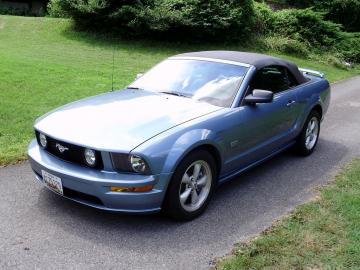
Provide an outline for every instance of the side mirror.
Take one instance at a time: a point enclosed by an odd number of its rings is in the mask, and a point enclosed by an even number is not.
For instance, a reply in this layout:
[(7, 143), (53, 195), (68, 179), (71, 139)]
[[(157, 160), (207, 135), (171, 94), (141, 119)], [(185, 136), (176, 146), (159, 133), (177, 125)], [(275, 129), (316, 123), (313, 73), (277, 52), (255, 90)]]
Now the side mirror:
[(135, 78), (135, 80), (139, 79), (140, 78), (145, 74), (142, 73), (138, 73)]
[(272, 91), (255, 89), (251, 95), (246, 96), (244, 100), (246, 104), (250, 104), (265, 103), (271, 103), (273, 100), (274, 94)]

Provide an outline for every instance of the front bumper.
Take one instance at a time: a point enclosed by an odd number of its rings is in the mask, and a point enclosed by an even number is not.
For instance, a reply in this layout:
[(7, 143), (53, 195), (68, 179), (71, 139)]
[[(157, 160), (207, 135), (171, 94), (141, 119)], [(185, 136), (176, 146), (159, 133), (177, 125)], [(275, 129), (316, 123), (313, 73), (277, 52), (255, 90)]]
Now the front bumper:
[[(64, 161), (48, 153), (41, 148), (34, 139), (28, 147), (28, 157), (32, 168), (38, 180), (43, 183), (42, 174), (42, 169), (61, 178), (64, 191), (64, 196), (74, 201), (93, 207), (104, 210), (120, 212), (137, 213), (150, 213), (160, 211), (168, 181), (172, 174), (147, 175), (123, 174), (112, 171), (101, 171), (84, 167)], [(111, 192), (110, 186), (134, 187), (146, 185), (154, 185), (154, 189), (148, 192), (135, 193), (131, 192)]]

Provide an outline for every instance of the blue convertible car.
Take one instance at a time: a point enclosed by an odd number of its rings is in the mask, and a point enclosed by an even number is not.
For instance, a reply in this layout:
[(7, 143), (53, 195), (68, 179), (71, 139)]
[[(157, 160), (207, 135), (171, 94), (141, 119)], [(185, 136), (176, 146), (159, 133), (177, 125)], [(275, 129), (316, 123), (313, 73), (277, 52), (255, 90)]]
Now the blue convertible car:
[(277, 58), (260, 54), (226, 51), (209, 51), (182, 54), (168, 58), (137, 79), (125, 89), (87, 98), (64, 106), (38, 118), (34, 126), (36, 139), (31, 142), (28, 149), (29, 160), (37, 179), (53, 191), (77, 202), (105, 210), (136, 213), (148, 213), (163, 210), (174, 218), (188, 220), (200, 215), (206, 207), (217, 185), (254, 166), (290, 147), (294, 147), (301, 155), (310, 155), (318, 142), (321, 122), (328, 108), (330, 100), (330, 85), (321, 73), (310, 70), (300, 69), (293, 63)]

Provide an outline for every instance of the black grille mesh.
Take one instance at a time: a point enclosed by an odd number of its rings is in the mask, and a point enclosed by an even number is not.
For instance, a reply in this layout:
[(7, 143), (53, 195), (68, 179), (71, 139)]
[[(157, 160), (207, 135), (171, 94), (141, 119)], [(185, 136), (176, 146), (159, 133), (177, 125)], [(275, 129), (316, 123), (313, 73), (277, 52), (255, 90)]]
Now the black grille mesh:
[[(84, 152), (86, 148), (79, 146), (71, 144), (46, 136), (47, 140), (47, 146), (45, 150), (51, 154), (65, 161), (89, 167), (86, 162), (84, 156)], [(103, 169), (103, 164), (100, 152), (99, 151), (95, 151), (96, 158), (97, 162), (95, 166), (91, 168), (99, 169)], [(60, 145), (67, 148), (67, 150), (61, 153), (56, 145)], [(36, 137), (39, 144), (40, 145), (39, 137), (39, 133), (40, 132), (36, 131)]]

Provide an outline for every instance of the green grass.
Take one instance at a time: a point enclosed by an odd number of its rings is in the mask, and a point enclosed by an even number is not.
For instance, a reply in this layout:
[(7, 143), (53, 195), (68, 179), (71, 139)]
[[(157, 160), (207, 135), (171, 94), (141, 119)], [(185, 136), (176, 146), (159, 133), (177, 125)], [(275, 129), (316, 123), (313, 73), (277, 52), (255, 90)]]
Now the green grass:
[[(163, 43), (152, 41), (122, 41), (74, 31), (72, 27), (71, 21), (64, 19), (0, 16), (0, 166), (15, 162), (25, 158), (26, 147), (33, 135), (32, 125), (37, 117), (58, 106), (83, 97), (109, 91), (111, 87), (112, 64), (113, 52), (115, 56), (115, 65), (114, 76), (116, 88), (122, 88), (132, 81), (136, 74), (145, 71), (154, 64), (171, 55), (182, 52), (198, 50), (215, 49), (256, 50), (255, 48), (245, 48), (235, 45), (230, 46), (210, 45), (187, 45), (179, 43)], [(294, 61), (301, 66), (325, 71), (332, 82), (360, 73), (358, 67), (349, 71), (332, 66), (323, 61), (316, 60), (308, 60), (276, 54)]]
[(355, 160), (346, 170), (336, 177), (336, 181), (330, 185), (321, 189), (317, 200), (299, 207), (288, 217), (279, 222), (259, 237), (249, 243), (238, 244), (234, 251), (234, 255), (224, 259), (219, 262), (216, 269), (228, 270), (233, 269), (354, 269), (360, 269), (360, 160)]

